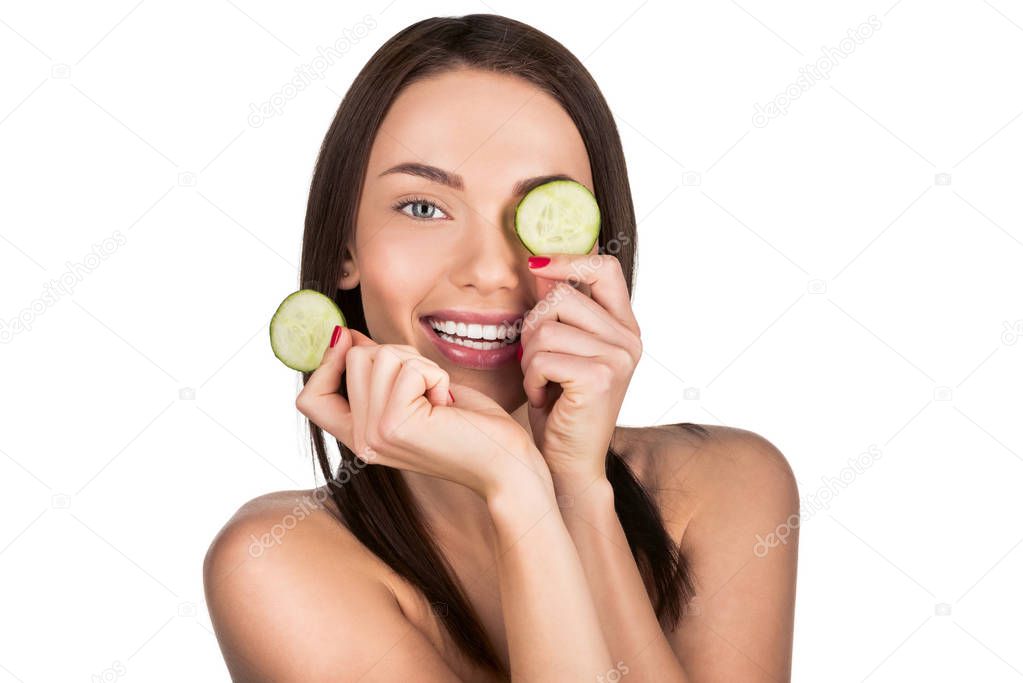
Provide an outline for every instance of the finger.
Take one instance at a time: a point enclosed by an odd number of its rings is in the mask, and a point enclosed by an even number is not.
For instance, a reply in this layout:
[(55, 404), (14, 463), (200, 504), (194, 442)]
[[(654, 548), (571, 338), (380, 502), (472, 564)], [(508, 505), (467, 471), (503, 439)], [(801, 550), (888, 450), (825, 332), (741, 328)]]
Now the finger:
[(349, 349), (346, 374), (349, 405), (351, 409), (352, 433), (352, 441), (348, 447), (362, 457), (366, 445), (366, 427), (368, 415), (368, 407), (367, 398), (370, 394), (370, 379), (375, 357), (384, 346), (377, 343), (369, 337), (356, 330), (350, 330), (355, 344)]
[(556, 382), (567, 392), (570, 388), (589, 373), (594, 372), (594, 362), (583, 357), (554, 352), (541, 352), (534, 355), (529, 365), (525, 368), (523, 386), (530, 405), (536, 408), (542, 408), (547, 402), (547, 384)]
[(401, 353), (388, 346), (380, 346), (375, 351), (371, 364), (369, 375), (369, 389), (365, 399), (365, 436), (368, 441), (378, 442), (377, 437), (380, 433), (379, 423), (380, 417), (390, 396), (394, 382), (401, 369), (404, 358)]
[(319, 367), (314, 370), (304, 385), (303, 392), (307, 392), (307, 396), (329, 396), (337, 393), (341, 385), (341, 376), (346, 370), (346, 357), (349, 350), (354, 346), (373, 346), (377, 345), (370, 338), (355, 330), (341, 326), (339, 334), (334, 346), (325, 349)]
[[(382, 354), (386, 353), (397, 356), (402, 361), (406, 361), (410, 359), (415, 359), (429, 365), (447, 375), (434, 360), (425, 357), (421, 355), (415, 347), (404, 345), (386, 345), (380, 347), (375, 358), (379, 358)], [(449, 394), (447, 392), (447, 383), (442, 387), (432, 387), (425, 395), (432, 405), (446, 405), (451, 402)]]
[(420, 400), (429, 395), (443, 395), (445, 402), (438, 405), (446, 405), (450, 384), (449, 374), (438, 366), (429, 363), (420, 358), (412, 358), (405, 361), (400, 368), (381, 415), (380, 424), (388, 433), (398, 436), (408, 433), (406, 421), (413, 415), (420, 406), (428, 406)]
[[(420, 360), (417, 353), (389, 345), (379, 347), (374, 357), (370, 374), (370, 391), (367, 397), (366, 436), (380, 435), (380, 420), (393, 392), (395, 382), (404, 365), (412, 363), (417, 366), (426, 367), (446, 375), (438, 368)], [(447, 405), (446, 379), (443, 387), (436, 387), (429, 390), (424, 389), (420, 395), (432, 403), (437, 400), (436, 405)]]
[(349, 350), (346, 362), (346, 372), (347, 392), (351, 413), (352, 435), (352, 442), (347, 444), (353, 452), (360, 456), (366, 455), (365, 450), (366, 444), (365, 433), (370, 374), (372, 367), (372, 348), (365, 346), (355, 346)]
[(329, 347), (325, 350), (318, 368), (312, 372), (296, 399), (296, 407), (315, 424), (346, 444), (352, 443), (352, 415), (349, 404), (338, 392), (342, 375), (346, 369), (346, 355), (351, 346), (351, 337), (343, 327), (333, 347)]
[(584, 357), (599, 357), (613, 352), (615, 347), (597, 336), (573, 326), (553, 320), (545, 320), (542, 325), (531, 330), (531, 334), (523, 341), (523, 353), (520, 363), (524, 369), (536, 353), (548, 351), (568, 354)]
[(567, 280), (588, 286), (593, 300), (609, 311), (614, 318), (638, 335), (639, 328), (632, 310), (628, 289), (620, 261), (616, 257), (609, 255), (591, 254), (587, 255), (553, 254), (546, 257), (551, 260), (545, 266), (531, 269), (533, 275), (544, 279)]
[(564, 283), (558, 282), (544, 301), (536, 305), (523, 320), (522, 331), (523, 344), (527, 343), (529, 336), (545, 322), (550, 320), (564, 322), (593, 334), (612, 343), (627, 345), (630, 339), (636, 337), (635, 333), (616, 319), (605, 309), (599, 303)]

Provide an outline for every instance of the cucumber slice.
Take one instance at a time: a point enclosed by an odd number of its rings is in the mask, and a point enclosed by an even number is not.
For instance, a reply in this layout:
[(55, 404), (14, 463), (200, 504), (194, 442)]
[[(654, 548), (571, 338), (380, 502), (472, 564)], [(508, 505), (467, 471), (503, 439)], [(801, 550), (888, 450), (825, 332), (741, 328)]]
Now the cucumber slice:
[(271, 346), (276, 357), (289, 368), (304, 372), (311, 372), (319, 367), (323, 354), (328, 346), (335, 325), (346, 326), (344, 314), (331, 298), (315, 290), (301, 289), (287, 296), (278, 307), (269, 324), (269, 330)]
[(600, 220), (599, 207), (593, 195), (585, 186), (571, 180), (555, 180), (540, 185), (531, 190), (518, 203), (515, 214), (515, 224), (518, 237), (532, 254), (550, 254), (554, 253), (587, 254), (598, 239)]

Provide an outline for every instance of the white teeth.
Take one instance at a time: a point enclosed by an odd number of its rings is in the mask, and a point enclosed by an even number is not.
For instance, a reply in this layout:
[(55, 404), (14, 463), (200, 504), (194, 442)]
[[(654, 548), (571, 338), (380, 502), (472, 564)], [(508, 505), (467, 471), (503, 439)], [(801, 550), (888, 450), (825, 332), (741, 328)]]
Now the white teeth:
[[(471, 346), (475, 348), (493, 348), (514, 343), (519, 338), (519, 328), (517, 324), (488, 325), (428, 319), (430, 325), (443, 338), (457, 343), (468, 342), (462, 345)], [(472, 343), (488, 343), (491, 346), (472, 346)]]
[(438, 333), (441, 338), (449, 342), (479, 350), (489, 350), (498, 348), (509, 345), (506, 343), (498, 342), (469, 340), (451, 336), (444, 333)]
[(506, 344), (512, 343), (519, 338), (519, 328), (517, 324), (509, 325), (485, 325), (478, 323), (470, 323), (456, 322), (452, 320), (435, 320), (430, 318), (430, 326), (439, 332), (473, 339), (484, 340), (504, 339)]

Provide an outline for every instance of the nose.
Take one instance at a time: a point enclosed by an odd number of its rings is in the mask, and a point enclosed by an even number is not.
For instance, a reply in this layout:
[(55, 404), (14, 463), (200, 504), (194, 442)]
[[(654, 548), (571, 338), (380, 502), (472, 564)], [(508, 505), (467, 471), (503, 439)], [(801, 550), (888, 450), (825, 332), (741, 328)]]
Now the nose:
[(521, 273), (528, 252), (518, 239), (512, 227), (512, 212), (506, 210), (484, 213), (470, 208), (465, 232), (458, 248), (460, 257), (452, 276), (455, 284), (461, 288), (475, 288), (481, 297), (490, 295), (503, 289), (514, 290), (520, 285)]

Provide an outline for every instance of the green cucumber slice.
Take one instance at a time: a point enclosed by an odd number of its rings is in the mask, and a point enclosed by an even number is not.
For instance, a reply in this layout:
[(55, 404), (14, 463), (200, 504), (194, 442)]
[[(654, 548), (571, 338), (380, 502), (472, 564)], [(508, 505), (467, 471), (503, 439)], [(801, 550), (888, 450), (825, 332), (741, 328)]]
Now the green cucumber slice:
[(289, 368), (304, 372), (311, 372), (319, 367), (323, 354), (328, 346), (335, 325), (346, 326), (345, 318), (339, 307), (330, 297), (312, 289), (301, 289), (287, 296), (278, 307), (269, 324), (269, 330), (271, 346), (276, 357)]
[(533, 188), (518, 203), (515, 214), (515, 226), (518, 237), (532, 254), (550, 254), (554, 253), (585, 254), (591, 250), (598, 238), (600, 223), (600, 211), (594, 196), (585, 186), (571, 180), (554, 180)]

